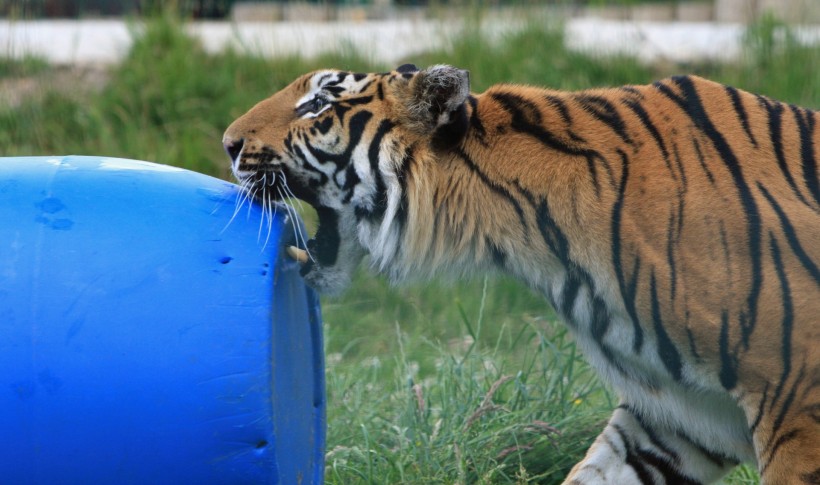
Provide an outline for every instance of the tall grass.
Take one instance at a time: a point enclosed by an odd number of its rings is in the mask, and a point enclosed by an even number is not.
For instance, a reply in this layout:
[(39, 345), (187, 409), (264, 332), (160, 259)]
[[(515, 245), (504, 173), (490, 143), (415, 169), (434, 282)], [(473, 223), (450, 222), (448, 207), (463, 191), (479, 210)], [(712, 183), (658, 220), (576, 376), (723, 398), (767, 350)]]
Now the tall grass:
[[(363, 273), (343, 298), (323, 301), (327, 353), (328, 431), (327, 481), (332, 484), (389, 483), (557, 483), (572, 464), (580, 458), (613, 406), (611, 398), (576, 352), (575, 347), (544, 300), (518, 284), (504, 279), (391, 288), (380, 279)], [(127, 58), (109, 71), (110, 81), (100, 90), (50, 90), (13, 108), (0, 107), (0, 155), (83, 153), (153, 160), (219, 176), (227, 176), (227, 165), (220, 141), (224, 126), (248, 108), (308, 70), (329, 66), (365, 71), (390, 68), (371, 64), (350, 49), (313, 59), (296, 58), (264, 59), (230, 51), (209, 56), (198, 42), (186, 35), (178, 19), (162, 14), (143, 27), (134, 25), (135, 42)], [(407, 60), (422, 65), (447, 62), (470, 70), (475, 91), (497, 82), (529, 83), (564, 89), (643, 82), (684, 70), (677, 66), (645, 66), (630, 57), (603, 59), (566, 50), (559, 29), (533, 26), (490, 43), (477, 25), (469, 25), (460, 36), (441, 49)], [(767, 95), (816, 108), (820, 105), (820, 84), (816, 80), (820, 49), (800, 46), (782, 27), (768, 20), (749, 29), (746, 58), (737, 65), (696, 65), (685, 69)], [(0, 62), (0, 77), (51, 75), (35, 60), (22, 63)], [(743, 468), (730, 477), (729, 483), (756, 483), (755, 473)]]
[(515, 332), (510, 326), (502, 330), (499, 340), (488, 348), (467, 346), (458, 349), (428, 340), (424, 352), (434, 359), (434, 369), (424, 372), (418, 364), (419, 353), (406, 348), (412, 340), (399, 322), (389, 326), (400, 349), (393, 357), (392, 379), (385, 380), (380, 369), (381, 361), (372, 357), (353, 361), (331, 352), (328, 367), (328, 399), (336, 404), (330, 412), (328, 467), (327, 482), (332, 483), (505, 483), (536, 479), (544, 483), (559, 483), (603, 423), (610, 403), (606, 394), (576, 353), (564, 330), (549, 325), (549, 339), (541, 322), (534, 321)]

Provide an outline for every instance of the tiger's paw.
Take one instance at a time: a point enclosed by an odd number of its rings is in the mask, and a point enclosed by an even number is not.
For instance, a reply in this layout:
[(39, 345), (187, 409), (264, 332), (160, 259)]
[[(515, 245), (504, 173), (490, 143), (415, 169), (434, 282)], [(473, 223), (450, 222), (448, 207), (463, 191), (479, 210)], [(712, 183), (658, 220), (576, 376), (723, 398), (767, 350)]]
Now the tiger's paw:
[[(329, 296), (337, 296), (344, 292), (351, 284), (352, 273), (355, 268), (345, 263), (326, 266), (314, 259), (309, 251), (293, 246), (287, 246), (286, 251), (287, 255), (301, 265), (300, 273), (303, 277), (306, 284), (322, 295)], [(313, 240), (309, 240), (309, 245)]]
[(300, 273), (307, 284), (322, 295), (333, 296), (341, 294), (350, 286), (353, 274), (364, 255), (364, 250), (358, 242), (355, 233), (355, 225), (345, 213), (319, 208), (317, 212), (319, 219), (318, 229), (314, 237), (306, 241), (305, 249), (292, 245), (286, 246), (285, 250), (288, 256), (301, 264)]

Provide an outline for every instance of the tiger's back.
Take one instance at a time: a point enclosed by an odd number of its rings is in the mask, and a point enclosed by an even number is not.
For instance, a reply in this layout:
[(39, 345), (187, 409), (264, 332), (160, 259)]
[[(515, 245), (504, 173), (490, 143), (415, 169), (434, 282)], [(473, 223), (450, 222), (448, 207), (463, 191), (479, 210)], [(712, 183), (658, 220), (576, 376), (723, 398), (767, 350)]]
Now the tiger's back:
[[(568, 249), (560, 266), (575, 269), (552, 279), (545, 290), (560, 313), (578, 329), (579, 342), (595, 366), (616, 388), (631, 395), (621, 409), (628, 423), (637, 415), (668, 423), (680, 434), (687, 428), (697, 432), (688, 439), (696, 450), (716, 444), (725, 464), (747, 460), (755, 447), (764, 476), (786, 477), (795, 470), (771, 468), (779, 456), (807, 455), (801, 479), (813, 484), (820, 461), (820, 393), (820, 357), (817, 344), (820, 339), (820, 197), (815, 148), (820, 142), (816, 113), (694, 77), (680, 77), (645, 86), (575, 93), (545, 93), (504, 86), (490, 90), (488, 111), (509, 116), (499, 120), (513, 132), (500, 134), (507, 140), (521, 136), (529, 152), (548, 145), (550, 153), (524, 164), (512, 157), (499, 170), (525, 194), (548, 194), (540, 224), (553, 230), (551, 253), (560, 254), (562, 236)], [(556, 165), (554, 152), (560, 152), (566, 166), (542, 176), (528, 177), (543, 164)], [(740, 403), (745, 414), (728, 412), (724, 392)], [(688, 412), (697, 409), (702, 422), (687, 424)], [(575, 473), (588, 481), (581, 463)], [(743, 447), (743, 424), (750, 444)], [(678, 412), (672, 402), (687, 404)], [(547, 208), (569, 202), (570, 207)]]
[[(317, 259), (303, 268), (307, 280), (321, 289), (336, 289), (365, 253), (376, 267), (398, 281), (444, 273), (459, 275), (487, 270), (509, 272), (546, 296), (573, 331), (586, 356), (622, 398), (608, 426), (567, 480), (572, 483), (697, 483), (714, 481), (739, 462), (755, 460), (766, 483), (820, 483), (820, 287), (820, 184), (816, 150), (820, 145), (818, 114), (695, 77), (676, 77), (645, 86), (569, 92), (500, 84), (479, 95), (469, 94), (467, 73), (443, 65), (421, 71), (404, 68), (390, 73), (364, 75), (328, 70), (306, 76), (237, 120), (226, 132), (226, 145), (240, 180), (261, 180), (259, 173), (274, 173), (319, 209), (320, 229), (311, 244)], [(256, 163), (258, 153), (266, 153), (266, 163)]]

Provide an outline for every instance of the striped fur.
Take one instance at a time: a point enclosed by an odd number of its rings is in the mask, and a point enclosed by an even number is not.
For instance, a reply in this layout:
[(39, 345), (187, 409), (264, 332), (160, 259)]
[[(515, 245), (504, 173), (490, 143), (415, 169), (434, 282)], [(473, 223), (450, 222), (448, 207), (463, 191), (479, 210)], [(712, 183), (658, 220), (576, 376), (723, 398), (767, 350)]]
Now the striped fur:
[(324, 71), (308, 74), (253, 108), (229, 127), (223, 139), (238, 179), (262, 188), (274, 200), (289, 192), (317, 208), (320, 230), (307, 244), (313, 258), (302, 270), (307, 281), (321, 291), (338, 294), (349, 283), (350, 275), (364, 255), (395, 282), (496, 271), (512, 274), (545, 296), (567, 323), (590, 362), (620, 396), (621, 404), (584, 459), (572, 471), (566, 483), (712, 483), (740, 462), (756, 462), (765, 484), (820, 482), (820, 114), (691, 76), (670, 78), (650, 85), (572, 92), (500, 84), (481, 94), (470, 94), (467, 72), (439, 65), (423, 70), (406, 65), (390, 73), (370, 74)]

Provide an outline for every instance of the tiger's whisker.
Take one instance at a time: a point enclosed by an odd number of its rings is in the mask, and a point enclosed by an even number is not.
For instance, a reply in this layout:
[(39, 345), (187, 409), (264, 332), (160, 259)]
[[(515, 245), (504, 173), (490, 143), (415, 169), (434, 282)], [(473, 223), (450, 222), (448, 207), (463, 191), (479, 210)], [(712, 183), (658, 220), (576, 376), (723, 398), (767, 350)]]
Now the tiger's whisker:
[[(304, 247), (307, 254), (311, 261), (315, 261), (310, 252), (308, 248), (307, 241), (301, 229), (300, 225), (296, 223), (296, 218), (297, 216), (295, 208), (288, 204), (285, 204), (285, 207), (289, 214), (289, 216), (296, 241), (301, 241), (301, 245)], [(282, 192), (281, 188), (276, 188), (279, 192), (280, 197), (285, 198)]]
[(261, 234), (265, 219), (266, 215), (266, 205), (265, 200), (266, 190), (266, 186), (263, 184), (261, 189), (262, 193), (261, 202), (260, 207), (261, 205), (261, 215), (258, 229), (257, 240), (257, 244), (261, 238)]
[(240, 181), (239, 188), (240, 193), (241, 191), (241, 196), (237, 197), (236, 199), (234, 212), (220, 233), (224, 233), (224, 232), (232, 223), (238, 214), (241, 210), (245, 202), (247, 201), (250, 194), (250, 187), (249, 189), (250, 182), (248, 178), (244, 180)]
[(300, 199), (296, 198), (292, 191), (288, 185), (286, 178), (283, 175), (282, 180), (282, 185), (285, 191), (289, 198), (291, 198), (295, 200), (301, 211), (304, 211), (304, 207)]
[(267, 207), (268, 219), (266, 239), (263, 245), (263, 252), (265, 250), (270, 239), (274, 217), (276, 215), (274, 202), (271, 197), (266, 197), (263, 201), (263, 207)]

